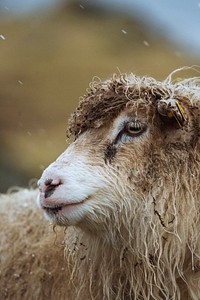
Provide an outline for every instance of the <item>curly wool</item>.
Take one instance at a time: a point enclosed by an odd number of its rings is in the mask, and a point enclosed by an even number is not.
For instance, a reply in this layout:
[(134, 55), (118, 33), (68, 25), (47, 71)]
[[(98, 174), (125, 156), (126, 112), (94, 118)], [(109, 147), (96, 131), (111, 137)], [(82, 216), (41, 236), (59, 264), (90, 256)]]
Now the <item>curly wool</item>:
[(199, 78), (185, 79), (172, 84), (171, 79), (171, 75), (164, 81), (158, 81), (151, 77), (139, 77), (131, 73), (130, 75), (124, 74), (119, 76), (114, 74), (112, 78), (104, 82), (94, 80), (90, 85), (86, 93), (80, 100), (81, 100), (77, 108), (69, 120), (68, 123), (67, 135), (68, 137), (72, 135), (77, 136), (87, 130), (93, 128), (98, 128), (104, 125), (117, 116), (120, 111), (128, 105), (132, 105), (134, 101), (138, 101), (138, 99), (142, 99), (147, 104), (156, 105), (156, 102), (160, 99), (177, 98), (184, 102), (192, 104), (193, 107), (197, 101), (198, 103), (200, 89), (199, 82)]

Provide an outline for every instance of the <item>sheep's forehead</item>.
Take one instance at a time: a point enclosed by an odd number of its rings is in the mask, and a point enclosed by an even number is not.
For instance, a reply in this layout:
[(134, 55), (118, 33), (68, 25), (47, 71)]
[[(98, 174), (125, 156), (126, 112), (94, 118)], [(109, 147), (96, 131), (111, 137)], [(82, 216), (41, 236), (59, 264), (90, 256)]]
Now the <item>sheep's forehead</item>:
[(199, 93), (200, 89), (199, 86), (195, 85), (193, 81), (185, 81), (174, 84), (167, 81), (160, 82), (150, 77), (138, 77), (133, 74), (129, 75), (114, 76), (110, 79), (104, 82), (93, 82), (91, 83), (86, 95), (82, 98), (76, 110), (69, 120), (67, 134), (68, 136), (73, 135), (77, 136), (87, 130), (93, 128), (99, 128), (114, 119), (122, 111), (126, 108), (135, 112), (138, 108), (138, 104), (148, 116), (151, 114), (156, 112), (156, 108), (157, 102), (161, 99), (167, 99), (174, 96), (180, 99), (191, 97), (190, 100), (192, 104), (192, 98), (199, 100)]
[(152, 85), (148, 85), (144, 82), (138, 82), (138, 79), (135, 77), (122, 77), (122, 76), (118, 78), (113, 78), (107, 81), (91, 87), (87, 95), (85, 95), (74, 113), (69, 121), (68, 135), (77, 135), (89, 129), (94, 128), (98, 128), (109, 121), (115, 118), (120, 112), (126, 108), (130, 110), (140, 106), (140, 108), (149, 112), (149, 107), (155, 108), (156, 100), (161, 98), (161, 97), (166, 91), (159, 89)]

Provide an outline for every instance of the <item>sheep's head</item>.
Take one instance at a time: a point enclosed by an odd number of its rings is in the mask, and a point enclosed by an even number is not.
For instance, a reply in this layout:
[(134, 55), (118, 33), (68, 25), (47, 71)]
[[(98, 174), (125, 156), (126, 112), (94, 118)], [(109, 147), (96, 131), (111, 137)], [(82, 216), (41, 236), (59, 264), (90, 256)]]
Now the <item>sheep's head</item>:
[(141, 78), (132, 75), (115, 77), (105, 82), (93, 84), (87, 94), (82, 100), (69, 121), (67, 136), (74, 136), (74, 141), (62, 155), (44, 171), (40, 181), (40, 196), (39, 201), (47, 216), (54, 224), (63, 225), (76, 225), (85, 230), (103, 232), (112, 230), (122, 234), (131, 231), (134, 236), (134, 230), (140, 230), (142, 225), (148, 232), (148, 226), (161, 228), (165, 231), (174, 231), (174, 223), (178, 229), (177, 215), (182, 217), (186, 209), (193, 212), (193, 219), (197, 208), (197, 200), (199, 173), (197, 165), (199, 161), (198, 139), (199, 135), (199, 98), (199, 87), (188, 81), (173, 84), (167, 81), (159, 82), (151, 78)]

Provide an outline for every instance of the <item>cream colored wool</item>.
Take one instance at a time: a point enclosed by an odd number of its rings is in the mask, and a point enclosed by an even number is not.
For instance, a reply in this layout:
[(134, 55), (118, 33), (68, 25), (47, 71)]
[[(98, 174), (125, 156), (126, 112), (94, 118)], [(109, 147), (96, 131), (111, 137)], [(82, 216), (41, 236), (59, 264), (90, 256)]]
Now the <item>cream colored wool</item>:
[[(148, 77), (137, 77), (131, 74), (116, 76), (105, 82), (93, 83), (69, 121), (68, 136), (75, 135), (75, 151), (84, 151), (90, 158), (91, 166), (97, 165), (108, 185), (106, 189), (100, 192), (95, 200), (91, 197), (91, 209), (82, 221), (74, 226), (51, 226), (43, 217), (43, 212), (35, 205), (36, 191), (22, 190), (17, 193), (0, 196), (0, 229), (1, 235), (0, 244), (0, 299), (23, 299), (82, 300), (87, 299), (104, 300), (200, 300), (200, 194), (199, 190), (200, 174), (199, 168), (200, 158), (199, 131), (200, 86), (198, 78), (187, 79), (173, 83), (170, 75), (163, 83)], [(117, 147), (116, 154), (106, 161), (102, 156), (111, 139), (108, 135), (109, 128), (113, 128), (114, 121), (121, 112), (137, 117), (142, 115), (150, 129), (143, 137), (121, 140)], [(178, 100), (184, 110), (186, 121), (182, 128), (178, 127), (175, 120), (162, 119), (157, 109), (160, 100), (169, 98)]]

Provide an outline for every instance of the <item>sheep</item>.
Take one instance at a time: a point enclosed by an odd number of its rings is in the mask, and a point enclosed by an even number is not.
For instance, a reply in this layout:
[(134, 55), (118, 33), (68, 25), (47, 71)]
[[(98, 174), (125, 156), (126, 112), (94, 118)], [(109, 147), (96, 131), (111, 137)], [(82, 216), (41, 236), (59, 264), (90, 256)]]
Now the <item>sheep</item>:
[(44, 171), (38, 183), (39, 193), (37, 199), (38, 207), (34, 201), (37, 191), (20, 191), (16, 194), (1, 196), (1, 234), (1, 278), (0, 283), (1, 299), (50, 299), (59, 300), (70, 299), (147, 300), (173, 300), (200, 299), (200, 197), (199, 187), (200, 173), (199, 169), (200, 159), (199, 126), (200, 91), (199, 78), (195, 78), (172, 81), (171, 74), (165, 81), (158, 81), (150, 77), (139, 77), (134, 75), (119, 74), (105, 81), (93, 82), (68, 122), (67, 136), (74, 139), (65, 152)]

